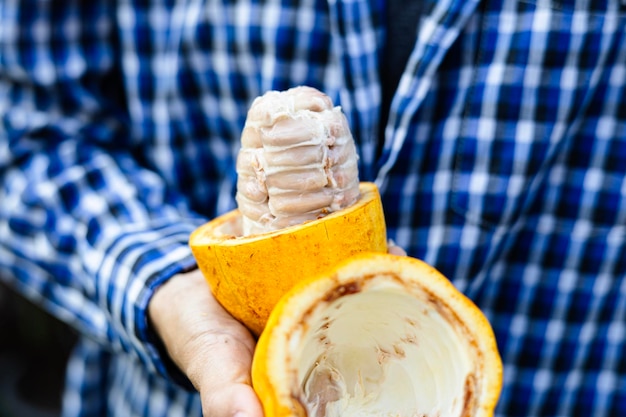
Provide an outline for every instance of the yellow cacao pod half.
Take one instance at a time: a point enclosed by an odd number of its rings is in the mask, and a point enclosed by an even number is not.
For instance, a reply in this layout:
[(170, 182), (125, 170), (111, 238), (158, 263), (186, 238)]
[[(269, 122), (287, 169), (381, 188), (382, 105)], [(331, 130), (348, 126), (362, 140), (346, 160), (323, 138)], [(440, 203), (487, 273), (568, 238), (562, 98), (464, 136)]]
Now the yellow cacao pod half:
[(198, 265), (216, 298), (228, 312), (243, 323), (257, 336), (262, 332), (271, 311), (282, 296), (298, 282), (309, 277), (316, 276), (355, 254), (364, 251), (387, 252), (386, 231), (383, 211), (378, 189), (373, 183), (363, 182), (359, 186), (360, 198), (353, 205), (329, 214), (322, 218), (272, 232), (246, 236), (242, 235), (242, 217), (239, 210), (233, 210), (199, 227), (190, 237), (190, 246)]
[(502, 365), (490, 324), (478, 308), (435, 269), (414, 258), (378, 253), (361, 253), (337, 264), (332, 271), (301, 282), (284, 295), (273, 310), (266, 327), (258, 342), (252, 366), (252, 383), (262, 402), (266, 417), (307, 416), (311, 417), (366, 416), (387, 416), (478, 417), (491, 416), (501, 391)]

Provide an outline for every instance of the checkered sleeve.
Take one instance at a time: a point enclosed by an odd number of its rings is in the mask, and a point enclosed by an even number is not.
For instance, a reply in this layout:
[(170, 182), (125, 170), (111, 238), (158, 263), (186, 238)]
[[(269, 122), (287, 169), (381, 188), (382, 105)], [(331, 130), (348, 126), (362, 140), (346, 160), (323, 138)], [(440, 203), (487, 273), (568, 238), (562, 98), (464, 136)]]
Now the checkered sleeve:
[(195, 266), (187, 243), (189, 234), (202, 220), (187, 208), (186, 200), (165, 184), (159, 175), (138, 163), (127, 143), (128, 136), (123, 117), (114, 106), (103, 99), (109, 77), (114, 71), (114, 43), (111, 38), (110, 6), (108, 1), (85, 2), (77, 0), (60, 7), (53, 2), (0, 2), (0, 221), (0, 276), (26, 296), (114, 352), (125, 352), (138, 357), (150, 369), (166, 372), (149, 332), (146, 314), (148, 301), (155, 288), (171, 276)]

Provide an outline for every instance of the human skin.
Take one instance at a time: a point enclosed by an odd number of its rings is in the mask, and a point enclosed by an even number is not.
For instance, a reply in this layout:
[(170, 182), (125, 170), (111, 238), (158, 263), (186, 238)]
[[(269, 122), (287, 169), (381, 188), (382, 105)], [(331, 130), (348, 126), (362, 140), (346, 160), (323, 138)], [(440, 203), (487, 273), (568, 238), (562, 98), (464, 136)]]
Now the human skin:
[(160, 337), (171, 359), (188, 378), (200, 394), (204, 416), (221, 417), (263, 417), (263, 412), (260, 403), (250, 384), (250, 370), (255, 341), (249, 331), (225, 311), (212, 295), (200, 271), (196, 270), (187, 273), (175, 275), (160, 287), (153, 296), (148, 308), (149, 318), (155, 330)]
[[(171, 278), (156, 291), (148, 307), (149, 318), (156, 332), (162, 340), (171, 359), (188, 378), (200, 394), (204, 416), (219, 417), (263, 417), (262, 407), (251, 385), (250, 370), (255, 347), (255, 341), (250, 332), (221, 307), (212, 295), (200, 271), (194, 270)], [(389, 241), (389, 254), (406, 255), (406, 251)]]

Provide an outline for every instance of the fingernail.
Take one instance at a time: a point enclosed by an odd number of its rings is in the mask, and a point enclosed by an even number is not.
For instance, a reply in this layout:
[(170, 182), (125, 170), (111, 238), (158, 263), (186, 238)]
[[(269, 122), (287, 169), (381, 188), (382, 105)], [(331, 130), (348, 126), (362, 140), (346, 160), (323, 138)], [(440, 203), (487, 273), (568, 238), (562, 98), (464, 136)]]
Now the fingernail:
[(233, 417), (248, 417), (246, 413), (239, 411), (237, 411), (234, 415)]

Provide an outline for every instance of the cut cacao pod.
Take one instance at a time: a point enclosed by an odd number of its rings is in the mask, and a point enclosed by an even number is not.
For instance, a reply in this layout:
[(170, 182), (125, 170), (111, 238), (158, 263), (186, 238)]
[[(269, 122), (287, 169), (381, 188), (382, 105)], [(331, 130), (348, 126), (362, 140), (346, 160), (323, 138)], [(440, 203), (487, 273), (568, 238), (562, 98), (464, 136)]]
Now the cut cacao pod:
[(501, 390), (502, 365), (490, 324), (478, 308), (435, 269), (414, 258), (376, 253), (362, 253), (348, 259), (326, 274), (301, 282), (284, 295), (272, 312), (266, 327), (258, 342), (252, 368), (253, 385), (261, 400), (267, 417), (307, 416), (314, 417), (362, 416), (435, 417), (491, 417)]
[(263, 329), (271, 311), (280, 298), (299, 281), (319, 274), (357, 253), (367, 251), (387, 252), (385, 221), (378, 188), (372, 183), (362, 182), (359, 188), (360, 196), (357, 202), (348, 207), (329, 214), (322, 218), (271, 232), (246, 236), (242, 235), (242, 216), (239, 210), (233, 210), (205, 224), (192, 233), (189, 243), (193, 254), (215, 297), (229, 313), (239, 320), (258, 336)]

